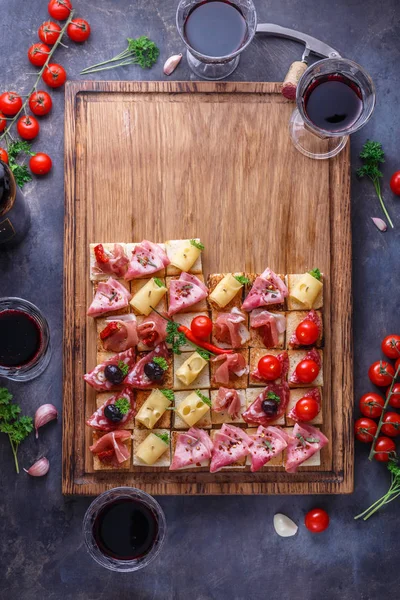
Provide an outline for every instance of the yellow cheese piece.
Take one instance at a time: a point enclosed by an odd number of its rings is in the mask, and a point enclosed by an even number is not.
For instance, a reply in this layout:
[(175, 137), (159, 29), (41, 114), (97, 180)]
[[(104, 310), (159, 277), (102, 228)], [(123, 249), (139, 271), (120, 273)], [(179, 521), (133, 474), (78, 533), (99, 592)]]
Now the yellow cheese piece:
[(213, 301), (221, 308), (225, 307), (234, 297), (243, 286), (232, 274), (226, 274), (223, 278), (217, 285), (209, 297)]
[(171, 404), (171, 401), (167, 399), (160, 390), (154, 389), (140, 409), (136, 416), (136, 420), (143, 424), (143, 425), (149, 429), (153, 429), (154, 426)]
[(322, 282), (318, 280), (309, 273), (306, 273), (300, 277), (297, 282), (294, 286), (290, 293), (290, 296), (299, 302), (304, 305), (305, 308), (311, 309), (315, 301), (323, 286)]
[(191, 244), (189, 240), (185, 240), (177, 249), (171, 259), (171, 264), (181, 270), (187, 272), (194, 264), (200, 255), (202, 251), (200, 249)]
[(149, 465), (153, 465), (162, 455), (168, 449), (168, 445), (163, 440), (153, 433), (150, 433), (144, 441), (139, 445), (135, 454), (140, 459), (144, 462)]
[(130, 302), (131, 306), (143, 315), (148, 316), (153, 308), (150, 307), (156, 307), (163, 297), (167, 292), (167, 288), (164, 286), (158, 286), (155, 282), (153, 277), (136, 293)]
[(210, 410), (210, 407), (200, 398), (196, 392), (191, 392), (182, 402), (179, 407), (176, 411), (179, 416), (186, 422), (189, 427), (193, 426), (196, 423)]
[(176, 372), (176, 375), (184, 385), (190, 385), (196, 378), (207, 364), (208, 361), (203, 358), (196, 352), (194, 352), (179, 368)]

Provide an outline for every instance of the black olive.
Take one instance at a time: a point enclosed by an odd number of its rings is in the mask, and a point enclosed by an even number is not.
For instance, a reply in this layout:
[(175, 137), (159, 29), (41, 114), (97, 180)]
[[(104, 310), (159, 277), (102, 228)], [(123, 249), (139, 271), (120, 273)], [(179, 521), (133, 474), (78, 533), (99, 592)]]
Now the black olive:
[(267, 416), (273, 416), (277, 413), (278, 409), (278, 405), (276, 401), (268, 399), (267, 399), (262, 402), (262, 409)]
[(150, 362), (145, 364), (144, 368), (144, 372), (147, 377), (152, 381), (156, 382), (160, 382), (163, 380), (164, 376), (165, 373), (163, 368), (159, 365), (152, 361)]
[(124, 373), (123, 372), (117, 365), (114, 365), (110, 364), (112, 365), (107, 365), (104, 370), (104, 374), (106, 379), (115, 385), (120, 385), (123, 381), (125, 377)]
[(123, 415), (118, 407), (113, 404), (111, 404), (106, 406), (104, 410), (104, 414), (106, 418), (113, 422), (118, 422), (122, 420), (123, 416)]

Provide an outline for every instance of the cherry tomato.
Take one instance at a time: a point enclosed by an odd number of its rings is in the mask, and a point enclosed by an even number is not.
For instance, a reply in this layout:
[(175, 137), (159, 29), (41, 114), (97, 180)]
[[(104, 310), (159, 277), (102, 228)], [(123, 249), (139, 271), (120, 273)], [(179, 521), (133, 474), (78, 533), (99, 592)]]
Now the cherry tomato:
[(297, 326), (296, 331), (296, 336), (299, 341), (301, 345), (310, 345), (314, 344), (317, 340), (319, 336), (319, 330), (317, 325), (313, 321), (306, 319)]
[(309, 384), (313, 382), (319, 374), (320, 368), (316, 362), (308, 359), (303, 359), (297, 366), (295, 371), (298, 378), (301, 383)]
[(382, 425), (381, 430), (383, 434), (392, 437), (397, 437), (400, 433), (400, 414), (393, 412), (387, 412), (384, 416)]
[(296, 402), (295, 411), (300, 421), (304, 422), (308, 422), (314, 419), (319, 413), (320, 409), (319, 403), (313, 398), (309, 397), (303, 397)]
[(276, 356), (266, 354), (265, 356), (261, 357), (258, 363), (258, 370), (263, 379), (269, 381), (273, 381), (277, 379), (281, 375), (282, 369), (281, 363)]
[(391, 365), (385, 361), (377, 361), (370, 366), (368, 373), (371, 382), (380, 387), (385, 387), (391, 384), (395, 373), (392, 365)]
[(52, 163), (51, 159), (47, 154), (39, 152), (30, 158), (29, 163), (29, 167), (32, 172), (37, 175), (45, 175), (50, 171), (52, 167)]
[(381, 345), (382, 352), (389, 358), (394, 359), (400, 358), (400, 336), (393, 334), (385, 337)]
[(6, 150), (2, 148), (0, 148), (0, 160), (3, 162), (8, 164), (8, 154)]
[(394, 441), (388, 437), (380, 436), (377, 440), (375, 447), (375, 451), (374, 458), (379, 462), (388, 462), (395, 451), (396, 446)]
[(19, 111), (22, 107), (23, 103), (21, 97), (15, 92), (9, 91), (11, 92), (5, 92), (0, 95), (0, 109), (4, 115), (11, 117), (15, 116)]
[(28, 53), (28, 58), (31, 63), (35, 66), (42, 67), (45, 63), (50, 52), (50, 48), (48, 45), (41, 43), (35, 43), (29, 48)]
[(29, 99), (29, 106), (31, 111), (37, 116), (43, 116), (50, 112), (52, 105), (52, 100), (50, 95), (45, 91), (37, 91), (32, 94)]
[(40, 130), (40, 126), (36, 118), (30, 115), (27, 115), (20, 118), (17, 123), (17, 129), (19, 136), (23, 139), (27, 140), (31, 140), (35, 138), (38, 134)]
[(51, 45), (55, 44), (59, 37), (61, 31), (61, 27), (57, 24), (51, 21), (46, 21), (40, 26), (38, 30), (38, 34), (39, 38), (43, 43)]
[(211, 319), (207, 316), (197, 316), (192, 320), (191, 325), (191, 329), (195, 337), (196, 337), (202, 340), (208, 340), (210, 335), (212, 331), (212, 323)]
[(400, 196), (400, 171), (396, 171), (392, 176), (390, 182), (390, 186), (393, 193)]
[(2, 112), (0, 110), (0, 133), (5, 129), (6, 125), (6, 121)]
[(308, 530), (313, 533), (319, 533), (324, 531), (328, 528), (330, 519), (328, 514), (324, 509), (316, 508), (311, 510), (306, 514), (305, 519), (305, 525)]
[(371, 443), (376, 433), (377, 429), (377, 423), (371, 419), (363, 417), (356, 420), (354, 427), (356, 439), (364, 443)]
[[(394, 408), (400, 408), (400, 384), (396, 383), (393, 387), (391, 397), (389, 401), (389, 405)], [(387, 398), (389, 394), (390, 389), (389, 387), (386, 393), (386, 398)]]
[(62, 86), (65, 82), (67, 78), (67, 74), (62, 66), (54, 63), (55, 64), (49, 64), (43, 73), (42, 78), (45, 83), (50, 87), (55, 88)]
[(384, 400), (379, 394), (371, 392), (363, 395), (360, 399), (359, 406), (361, 414), (365, 416), (373, 419), (378, 418), (381, 416), (384, 404)]
[(90, 36), (91, 30), (89, 23), (83, 19), (77, 18), (78, 19), (73, 19), (67, 28), (67, 33), (71, 40), (77, 42), (83, 42), (87, 40)]
[(48, 7), (48, 11), (51, 17), (58, 20), (62, 21), (67, 19), (72, 9), (72, 5), (70, 0), (50, 0)]

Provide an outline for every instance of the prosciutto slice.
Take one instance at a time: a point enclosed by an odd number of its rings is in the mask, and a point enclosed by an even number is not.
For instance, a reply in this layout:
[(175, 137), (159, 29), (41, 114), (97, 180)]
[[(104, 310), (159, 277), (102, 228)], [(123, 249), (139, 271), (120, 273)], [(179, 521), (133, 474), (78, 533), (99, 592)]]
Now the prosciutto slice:
[(142, 322), (138, 325), (137, 330), (139, 339), (146, 347), (153, 348), (165, 340), (167, 336), (167, 321), (159, 315), (153, 311), (148, 317), (144, 318)]
[(206, 298), (208, 294), (208, 289), (200, 279), (193, 275), (184, 272), (183, 271), (178, 279), (173, 279), (170, 281), (169, 298), (169, 309), (168, 314), (171, 316), (193, 305)]
[(106, 326), (100, 334), (100, 335), (104, 349), (109, 352), (123, 352), (130, 348), (137, 346), (139, 340), (137, 330), (137, 324), (135, 315), (130, 314), (128, 315), (124, 315), (120, 318), (110, 318), (106, 319)]
[(250, 447), (251, 459), (251, 471), (256, 472), (273, 458), (278, 455), (287, 447), (290, 437), (281, 428), (270, 426), (267, 427), (259, 426), (256, 433), (251, 436), (253, 443)]
[(240, 397), (237, 390), (220, 387), (217, 395), (213, 398), (212, 403), (212, 409), (216, 412), (222, 412), (226, 411), (231, 418), (233, 419), (237, 418), (240, 414), (241, 406), (241, 402)]
[(286, 322), (285, 315), (277, 313), (268, 312), (265, 308), (258, 308), (250, 312), (250, 328), (259, 329), (265, 347), (270, 348), (276, 347), (279, 343), (279, 338), (286, 328)]
[[(302, 360), (311, 360), (315, 362), (318, 366), (319, 367), (321, 367), (321, 359), (319, 353), (313, 348), (309, 351), (308, 351), (306, 355)], [(296, 373), (296, 370), (294, 370), (289, 380), (290, 383), (297, 384), (301, 383)]]
[(280, 277), (271, 270), (268, 267), (261, 275), (256, 278), (251, 289), (242, 306), (242, 310), (250, 311), (258, 307), (283, 303), (285, 298), (288, 296), (288, 290), (285, 284)]
[(186, 432), (178, 435), (173, 459), (169, 470), (177, 470), (194, 466), (206, 466), (211, 456), (213, 444), (208, 434), (203, 430), (192, 427)]
[(288, 473), (295, 473), (298, 467), (322, 448), (327, 445), (329, 440), (326, 437), (320, 430), (310, 425), (296, 423), (293, 430), (293, 434), (288, 444), (287, 451), (287, 455), (285, 469)]
[[(321, 320), (316, 311), (312, 309), (308, 313), (304, 319), (300, 323), (300, 324), (307, 320), (311, 321), (317, 325), (318, 329), (319, 335), (321, 334), (322, 326)], [(289, 342), (289, 347), (293, 348), (297, 348), (301, 346), (301, 344), (298, 339), (295, 331), (291, 336)]]
[(125, 385), (136, 388), (143, 389), (151, 387), (154, 387), (154, 382), (149, 379), (144, 372), (144, 368), (146, 364), (152, 362), (155, 357), (161, 357), (165, 359), (170, 358), (166, 344), (163, 342), (156, 347), (153, 351), (149, 353), (136, 363), (134, 367), (128, 374), (125, 380)]
[[(317, 401), (320, 408), (321, 408), (321, 396), (319, 388), (315, 387), (316, 388), (312, 388), (304, 393), (302, 397), (305, 398), (312, 398)], [(300, 421), (300, 420), (296, 412), (296, 404), (289, 412), (287, 417), (295, 421)]]
[[(285, 380), (281, 384), (269, 383), (256, 398), (253, 402), (242, 415), (243, 419), (248, 423), (266, 426), (275, 421), (285, 413), (289, 400), (289, 386)], [(267, 399), (270, 392), (276, 395), (280, 398), (277, 411), (273, 416), (269, 416), (263, 411), (262, 406), (263, 401)]]
[(126, 273), (124, 277), (127, 280), (146, 277), (161, 270), (171, 262), (162, 248), (159, 245), (144, 239), (141, 243), (136, 245), (129, 260), (129, 265)]
[(218, 471), (225, 466), (228, 466), (246, 456), (250, 453), (250, 447), (252, 444), (252, 440), (250, 436), (246, 434), (244, 430), (231, 425), (223, 424), (222, 428), (216, 432), (213, 442), (212, 458), (211, 459), (210, 472), (213, 473)]
[(246, 319), (245, 315), (237, 308), (233, 308), (231, 312), (227, 313), (219, 313), (214, 325), (214, 335), (218, 342), (227, 344), (235, 348), (239, 348), (249, 340), (250, 334), (244, 323)]
[(124, 352), (117, 354), (109, 359), (98, 365), (91, 371), (84, 375), (84, 380), (95, 389), (100, 392), (103, 391), (111, 391), (120, 389), (121, 385), (126, 385), (127, 377), (119, 387), (115, 385), (105, 378), (104, 371), (107, 365), (115, 365), (119, 366), (121, 362), (128, 366), (128, 369), (133, 369), (135, 362), (135, 353), (133, 348), (131, 348)]
[[(123, 429), (124, 425), (135, 415), (135, 402), (133, 392), (129, 388), (125, 388), (120, 392), (114, 395), (110, 398), (92, 414), (92, 416), (87, 419), (86, 424), (94, 429), (109, 432), (118, 429)], [(115, 403), (122, 398), (128, 399), (130, 403), (130, 409), (123, 417), (119, 422), (112, 422), (105, 416), (104, 411), (107, 406)]]
[(249, 370), (248, 369), (244, 356), (238, 353), (234, 353), (232, 354), (223, 354), (215, 356), (212, 360), (213, 363), (221, 362), (221, 363), (216, 370), (214, 376), (214, 383), (222, 385), (228, 385), (232, 374), (240, 377)]
[[(287, 375), (289, 368), (289, 363), (288, 352), (284, 351), (280, 353), (276, 356), (282, 367), (281, 374), (278, 380), (281, 381), (286, 381)], [(261, 381), (265, 381), (265, 380), (260, 373), (257, 366), (257, 368), (251, 372), (251, 376), (255, 379)]]
[(131, 437), (131, 432), (126, 430), (119, 430), (110, 432), (101, 437), (98, 441), (91, 446), (89, 448), (92, 453), (98, 455), (100, 459), (109, 462), (120, 464), (126, 461), (130, 456), (130, 452), (124, 443), (126, 441)]
[(128, 306), (129, 301), (132, 297), (130, 293), (121, 283), (110, 277), (106, 282), (100, 282), (97, 287), (96, 293), (92, 302), (87, 312), (88, 316), (96, 317), (111, 311), (115, 311)]
[(93, 274), (101, 274), (103, 273), (113, 275), (121, 279), (126, 273), (129, 260), (125, 254), (122, 245), (115, 243), (112, 251), (106, 249), (101, 245), (104, 254), (108, 260), (105, 262), (99, 262), (96, 260), (93, 270)]

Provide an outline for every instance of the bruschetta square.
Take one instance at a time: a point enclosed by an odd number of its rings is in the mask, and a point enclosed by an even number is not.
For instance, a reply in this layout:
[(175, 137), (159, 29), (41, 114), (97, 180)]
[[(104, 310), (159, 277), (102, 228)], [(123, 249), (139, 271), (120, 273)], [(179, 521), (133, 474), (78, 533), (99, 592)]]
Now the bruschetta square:
[[(243, 274), (249, 281), (244, 288), (244, 293), (243, 300), (246, 298), (252, 287), (254, 282), (261, 274), (259, 273), (249, 273), (247, 272)], [(284, 301), (283, 303), (271, 304), (267, 305), (266, 308), (267, 310), (276, 311), (282, 311), (286, 309), (286, 304)], [(285, 274), (277, 274), (277, 276), (281, 278), (284, 283), (285, 281)]]
[[(107, 400), (116, 394), (115, 390), (114, 392), (102, 392), (97, 394), (96, 397), (96, 407), (97, 409), (101, 407)], [(127, 422), (122, 425), (124, 426), (120, 428), (123, 429), (128, 429), (126, 430), (134, 429), (135, 425), (135, 421), (134, 417), (131, 417)]]
[[(296, 468), (301, 469), (307, 469), (307, 468), (311, 470), (313, 467), (317, 467), (321, 465), (321, 450), (318, 450), (316, 453), (302, 463)], [(284, 429), (289, 435), (293, 435), (293, 427), (285, 427)], [(285, 466), (287, 455), (287, 450), (285, 449), (283, 453), (283, 460)]]
[[(289, 402), (286, 411), (286, 425), (291, 426), (295, 425), (295, 421), (288, 416), (290, 411), (293, 409), (298, 401), (299, 400), (304, 397), (305, 394), (315, 388), (307, 388), (298, 388), (290, 389), (289, 398)], [(320, 393), (321, 399), (321, 407), (320, 411), (315, 418), (307, 422), (307, 424), (314, 425), (321, 425), (323, 422), (323, 403), (322, 388), (318, 388)]]
[[(264, 340), (263, 331), (264, 327), (260, 327), (256, 328), (249, 326), (250, 336), (249, 347), (254, 348), (270, 348), (283, 349), (285, 345), (285, 331), (278, 334), (278, 342), (274, 345), (266, 345)], [(283, 315), (286, 319), (288, 313), (282, 311), (274, 310), (269, 311), (269, 306), (264, 308), (269, 312), (274, 313), (278, 315)], [(251, 323), (251, 319), (252, 315), (255, 311), (251, 311), (249, 314), (249, 324)], [(286, 330), (287, 328), (287, 320), (286, 322)]]
[[(265, 470), (272, 468), (283, 468), (283, 451), (281, 453), (274, 457), (269, 461), (262, 467), (261, 467), (260, 471)], [(258, 427), (253, 427), (245, 429), (245, 430), (248, 435), (255, 435), (257, 431)], [(251, 455), (246, 456), (246, 466), (250, 466), (252, 461), (251, 459)]]
[[(209, 294), (208, 301), (210, 308), (216, 312), (230, 312), (233, 307), (240, 308), (242, 304), (243, 296), (243, 286), (239, 289), (228, 303), (224, 307), (220, 306), (210, 297), (219, 284), (228, 274), (226, 273), (216, 273), (214, 274), (210, 274), (208, 278), (208, 282)], [(244, 276), (244, 272), (237, 272), (230, 274), (235, 278)]]
[[(209, 316), (207, 311), (202, 311), (199, 312), (178, 313), (172, 316), (172, 320), (190, 329), (193, 319), (199, 316), (204, 316), (208, 317)], [(179, 347), (182, 352), (187, 352), (194, 351), (195, 346), (188, 342)]]
[[(291, 297), (291, 293), (299, 279), (305, 274), (299, 273), (301, 274), (288, 274), (286, 278), (286, 283), (288, 288), (289, 294), (287, 301), (287, 306), (290, 311), (294, 310), (317, 309), (321, 309), (323, 306), (324, 297), (323, 299), (323, 286), (321, 289), (314, 302), (312, 307), (305, 307), (302, 303)], [(324, 283), (324, 277), (321, 272), (322, 279), (322, 283)]]
[[(134, 440), (133, 463), (134, 467), (145, 467), (149, 469), (156, 467), (161, 467), (166, 468), (170, 466), (171, 460), (171, 434), (170, 430), (166, 428), (146, 429), (135, 428), (133, 434)], [(136, 455), (136, 451), (138, 448), (146, 439), (150, 434), (161, 435), (168, 435), (168, 444), (166, 444), (166, 451), (151, 465), (149, 465)]]
[[(109, 316), (115, 316), (129, 313), (130, 311), (130, 307), (128, 302), (128, 305), (124, 307), (117, 310), (105, 312), (101, 314), (101, 318), (103, 318)], [(122, 279), (114, 279), (122, 285), (130, 292), (130, 283)], [(101, 281), (93, 281), (93, 297), (95, 296), (97, 289), (98, 285)]]
[[(186, 313), (190, 313), (207, 312), (208, 308), (207, 299), (205, 298), (198, 302), (186, 308), (184, 308), (174, 315), (177, 317), (182, 314)], [(166, 277), (166, 281), (168, 292), (167, 297), (169, 303), (170, 293), (170, 284), (171, 280), (175, 279), (179, 279), (179, 276)], [(200, 273), (195, 275), (200, 281), (204, 283), (204, 276)]]
[[(89, 245), (90, 259), (90, 280), (94, 282), (95, 281), (101, 281), (109, 279), (109, 277), (114, 275), (107, 273), (96, 273), (96, 258), (94, 248), (101, 243), (105, 251), (113, 252), (115, 243), (104, 243), (98, 242), (96, 243), (92, 243)], [(126, 255), (126, 243), (117, 242), (123, 249)]]
[[(269, 382), (265, 380), (261, 380), (255, 377), (254, 376), (254, 372), (257, 370), (259, 361), (263, 356), (270, 355), (277, 357), (283, 351), (279, 349), (252, 348), (250, 347), (249, 374), (249, 385), (254, 386), (265, 387)], [(279, 385), (282, 381), (282, 377), (278, 377), (273, 383), (278, 383)]]
[[(137, 246), (141, 243), (140, 242), (137, 242), (133, 243), (127, 243), (125, 246), (125, 253), (130, 261), (132, 257), (132, 253), (136, 246)], [(163, 268), (158, 271), (152, 274), (151, 276), (154, 277), (158, 277), (160, 278), (165, 277), (166, 273), (166, 268)], [(166, 251), (165, 244), (163, 243), (158, 243), (157, 245), (161, 247), (164, 252)], [(144, 278), (149, 278), (149, 275), (145, 275)]]
[[(246, 410), (246, 390), (241, 389), (237, 390), (240, 400), (241, 407), (239, 415), (235, 417), (230, 416), (226, 410), (220, 412), (216, 412), (215, 410), (211, 409), (211, 415), (212, 425), (215, 426), (221, 425), (225, 423), (230, 424), (241, 424), (246, 423), (242, 417), (242, 413)], [(218, 394), (218, 390), (211, 390), (211, 399), (212, 405), (214, 400)]]
[[(179, 253), (181, 249), (191, 243), (189, 239), (187, 240), (169, 240), (165, 242), (165, 250), (168, 257), (171, 262), (166, 268), (166, 276), (172, 276), (179, 275), (183, 270), (171, 263), (178, 252)], [(197, 275), (202, 273), (202, 257), (201, 252), (195, 261), (188, 269), (184, 269), (184, 271), (192, 274)], [(195, 242), (200, 243), (200, 238), (193, 238)]]
[[(130, 455), (125, 461), (121, 463), (117, 466), (109, 462), (105, 461), (101, 461), (97, 454), (93, 454), (93, 467), (95, 471), (117, 471), (121, 470), (125, 471), (130, 469), (131, 464), (132, 448), (133, 446), (131, 437), (122, 443), (124, 443), (128, 450)], [(104, 435), (106, 435), (106, 433), (99, 431), (93, 431), (93, 439), (92, 443), (94, 444)]]
[(210, 388), (210, 370), (209, 361), (203, 366), (201, 370), (192, 382), (186, 385), (177, 375), (178, 369), (192, 356), (195, 351), (190, 352), (183, 352), (180, 354), (174, 354), (174, 371), (173, 390), (185, 390), (208, 389)]
[[(231, 310), (221, 310), (217, 311), (214, 307), (211, 311), (211, 318), (213, 323), (212, 338), (211, 340), (213, 344), (223, 348), (231, 349), (234, 348), (248, 348), (250, 345), (249, 318), (249, 314), (243, 311), (237, 312), (239, 309), (235, 308), (234, 314)], [(231, 314), (235, 317), (243, 317), (243, 321), (237, 323), (233, 323), (231, 326), (235, 328), (236, 333), (238, 336), (238, 342), (234, 345), (230, 342), (220, 342), (217, 336), (218, 329), (216, 327), (216, 322), (219, 316), (224, 315), (225, 314)], [(229, 328), (225, 324), (224, 330), (229, 332)], [(239, 338), (241, 338), (240, 343), (239, 342)]]
[[(181, 471), (187, 471), (185, 470), (194, 471), (209, 471), (210, 459), (206, 459), (201, 463), (197, 463), (190, 465), (178, 470)], [(171, 456), (173, 460), (175, 452), (177, 441), (179, 435), (184, 432), (183, 430), (181, 431), (171, 431)]]
[[(247, 456), (244, 456), (244, 457), (228, 465), (221, 468), (220, 471), (228, 470), (232, 471), (233, 470), (242, 470), (245, 468), (246, 464), (246, 460)], [(218, 430), (219, 429), (212, 429), (210, 433), (211, 440), (214, 441), (214, 438)]]
[[(300, 323), (307, 318), (309, 311), (301, 311), (296, 310), (292, 311), (288, 311), (286, 314), (286, 347), (290, 349), (306, 348), (308, 346), (303, 346), (300, 344), (294, 344), (291, 341), (292, 336), (294, 336), (297, 328)], [(317, 310), (316, 312), (319, 318), (321, 325), (321, 329), (320, 334), (315, 344), (316, 347), (321, 348), (323, 345), (323, 320), (321, 311)]]
[[(171, 428), (172, 420), (172, 410), (166, 410), (161, 416), (155, 424), (157, 428), (167, 429)], [(136, 415), (151, 394), (153, 390), (136, 390)], [(141, 423), (135, 418), (135, 428), (139, 429), (143, 429), (147, 431), (151, 431)]]
[[(136, 315), (143, 315), (140, 311), (132, 305), (132, 301), (134, 300), (135, 296), (152, 278), (146, 279), (135, 279), (129, 282), (130, 284), (130, 291), (132, 295), (132, 298), (130, 302), (130, 310)], [(165, 294), (158, 303), (154, 306), (158, 311), (163, 313), (167, 311), (167, 294)], [(165, 278), (161, 278), (157, 277), (164, 286), (166, 286), (166, 282)]]
[(323, 351), (320, 349), (316, 350), (319, 354), (321, 365), (318, 375), (314, 381), (310, 383), (305, 384), (293, 382), (292, 383), (291, 379), (295, 371), (297, 366), (302, 360), (306, 359), (307, 354), (309, 350), (305, 349), (299, 350), (288, 350), (289, 362), (289, 368), (288, 377), (289, 387), (293, 388), (318, 387), (323, 386)]
[[(247, 408), (255, 401), (258, 396), (262, 391), (261, 389), (257, 388), (247, 388), (246, 391), (246, 408)], [(283, 415), (270, 422), (269, 421), (269, 425), (277, 426), (284, 426), (285, 424), (285, 415)], [(256, 424), (253, 425), (256, 426)]]
[[(97, 334), (97, 352), (99, 353), (103, 352), (103, 353), (107, 352), (104, 347), (103, 341), (100, 336), (101, 332), (105, 329), (112, 319), (114, 317), (102, 318), (104, 317), (99, 317), (95, 319), (95, 323)], [(141, 350), (146, 350), (146, 347), (140, 348), (136, 347)], [(110, 354), (113, 356), (114, 352), (108, 352)], [(118, 320), (118, 316), (115, 316), (115, 319)], [(132, 318), (134, 318), (133, 316), (132, 314)]]
[(235, 349), (235, 354), (239, 354), (243, 356), (245, 360), (246, 367), (242, 375), (238, 376), (236, 374), (232, 373), (229, 374), (229, 382), (225, 383), (220, 382), (215, 380), (215, 377), (217, 370), (220, 366), (222, 364), (221, 361), (213, 361), (214, 356), (210, 361), (211, 379), (211, 388), (218, 389), (222, 386), (231, 389), (246, 389), (248, 385), (248, 375), (249, 353), (249, 349), (245, 348), (243, 349)]
[[(173, 383), (173, 378), (174, 360), (172, 351), (169, 351), (167, 360), (168, 368), (164, 372), (164, 376), (163, 380), (159, 383), (153, 381), (150, 388), (161, 389), (172, 389)], [(150, 352), (138, 352), (136, 359), (137, 364), (141, 359), (150, 354)], [(136, 386), (131, 386), (134, 388)], [(150, 389), (149, 387), (145, 389)]]
[[(175, 409), (173, 412), (173, 429), (178, 430), (188, 430), (191, 426), (188, 425), (177, 412), (177, 410), (189, 395), (193, 393), (193, 389), (188, 391), (179, 391), (175, 392), (175, 401), (174, 405)], [(211, 429), (212, 424), (211, 419), (211, 407), (199, 420), (192, 425), (192, 427), (203, 429)], [(200, 393), (210, 399), (210, 389), (199, 389)]]

